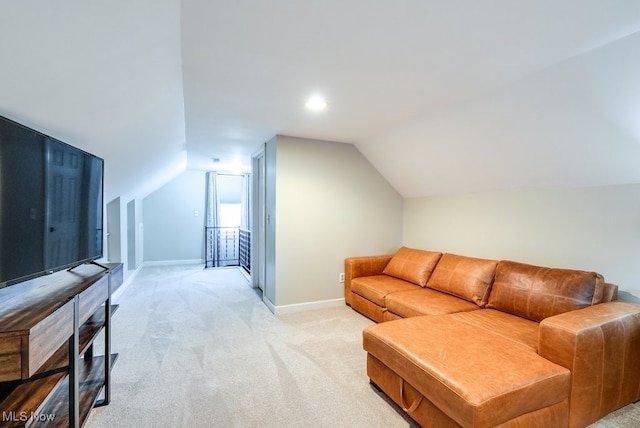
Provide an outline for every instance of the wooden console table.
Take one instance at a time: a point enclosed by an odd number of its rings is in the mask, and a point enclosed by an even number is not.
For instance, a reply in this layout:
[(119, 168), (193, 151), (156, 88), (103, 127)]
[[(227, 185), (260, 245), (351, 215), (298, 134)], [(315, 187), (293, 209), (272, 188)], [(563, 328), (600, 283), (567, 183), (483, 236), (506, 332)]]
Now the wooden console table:
[[(0, 290), (0, 426), (28, 426), (45, 422), (47, 426), (81, 427), (94, 406), (109, 404), (111, 388), (110, 372), (118, 354), (111, 354), (111, 317), (118, 305), (111, 305), (111, 295), (122, 282), (122, 264), (108, 264), (103, 267), (87, 264), (68, 271), (63, 271), (22, 283)], [(93, 356), (93, 342), (104, 331), (104, 356)]]

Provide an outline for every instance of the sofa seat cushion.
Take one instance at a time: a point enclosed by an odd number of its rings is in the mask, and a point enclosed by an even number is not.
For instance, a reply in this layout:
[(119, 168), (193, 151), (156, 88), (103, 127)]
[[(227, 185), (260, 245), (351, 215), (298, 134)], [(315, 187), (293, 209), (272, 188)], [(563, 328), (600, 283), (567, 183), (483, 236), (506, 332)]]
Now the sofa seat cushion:
[(536, 352), (538, 351), (538, 341), (540, 324), (534, 321), (492, 309), (485, 309), (467, 313), (463, 313), (453, 314), (450, 318), (467, 324), (472, 328), (481, 328), (526, 346)]
[(426, 286), (467, 300), (476, 304), (481, 307), (486, 305), (489, 295), (497, 264), (497, 260), (482, 259), (463, 256), (447, 253), (442, 256), (431, 275)]
[(541, 321), (545, 318), (600, 303), (603, 299), (605, 284), (602, 276), (594, 272), (542, 267), (509, 261), (501, 261), (498, 265), (494, 282), (487, 307), (496, 309), (536, 321)]
[(570, 374), (568, 370), (541, 357), (530, 348), (482, 328), (475, 328), (467, 323), (456, 320), (452, 315), (407, 318), (369, 326), (363, 330), (363, 348), (410, 384), (426, 398), (463, 427), (494, 427), (519, 416), (565, 402), (569, 397)]
[(390, 275), (413, 283), (424, 287), (432, 272), (441, 257), (442, 253), (422, 250), (405, 247), (401, 247), (393, 256), (383, 271), (384, 274)]
[(419, 286), (409, 282), (390, 276), (382, 274), (364, 277), (360, 277), (352, 279), (351, 284), (351, 288), (352, 292), (380, 306), (385, 307), (385, 298), (388, 294), (400, 291), (404, 291), (417, 289)]
[(477, 310), (481, 309), (476, 304), (442, 292), (427, 288), (420, 288), (414, 290), (395, 292), (386, 296), (385, 301), (386, 308), (391, 312), (404, 318), (426, 315), (439, 315), (458, 312)]

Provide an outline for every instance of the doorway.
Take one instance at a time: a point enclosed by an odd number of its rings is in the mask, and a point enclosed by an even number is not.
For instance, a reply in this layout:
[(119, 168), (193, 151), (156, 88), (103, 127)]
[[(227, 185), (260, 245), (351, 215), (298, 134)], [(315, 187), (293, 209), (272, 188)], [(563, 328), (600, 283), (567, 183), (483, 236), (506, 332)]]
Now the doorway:
[(120, 198), (118, 197), (107, 204), (106, 210), (107, 220), (107, 258), (109, 262), (117, 263), (122, 262), (121, 249), (121, 233), (120, 202)]
[(205, 229), (205, 267), (241, 266), (249, 275), (251, 270), (250, 257), (249, 259), (251, 240), (250, 222), (249, 213), (249, 195), (250, 174), (233, 174), (211, 171), (206, 174)]
[(252, 156), (252, 169), (253, 173), (252, 188), (252, 218), (253, 222), (252, 235), (254, 238), (254, 244), (251, 248), (251, 258), (253, 266), (252, 282), (252, 286), (266, 293), (266, 173), (265, 152), (264, 148)]

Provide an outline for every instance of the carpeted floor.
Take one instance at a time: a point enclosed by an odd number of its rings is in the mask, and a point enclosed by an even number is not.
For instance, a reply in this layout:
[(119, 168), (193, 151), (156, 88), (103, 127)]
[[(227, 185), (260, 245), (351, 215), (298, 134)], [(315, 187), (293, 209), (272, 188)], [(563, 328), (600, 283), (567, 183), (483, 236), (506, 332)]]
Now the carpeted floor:
[[(120, 307), (113, 319), (112, 347), (120, 356), (113, 370), (112, 400), (111, 405), (94, 409), (86, 427), (409, 427), (413, 423), (369, 385), (365, 370), (365, 354), (361, 345), (361, 330), (372, 322), (345, 306), (273, 316), (236, 268), (208, 269), (192, 266), (144, 267), (118, 300)], [(640, 426), (640, 404), (636, 403), (609, 416), (593, 426), (598, 428), (613, 427), (631, 428)]]

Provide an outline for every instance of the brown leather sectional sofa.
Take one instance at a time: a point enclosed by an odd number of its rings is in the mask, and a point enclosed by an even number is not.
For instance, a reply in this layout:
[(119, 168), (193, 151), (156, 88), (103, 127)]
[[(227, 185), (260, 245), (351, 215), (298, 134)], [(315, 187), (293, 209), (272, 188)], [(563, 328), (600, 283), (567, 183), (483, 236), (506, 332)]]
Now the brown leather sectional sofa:
[(489, 260), (402, 247), (394, 256), (351, 257), (345, 260), (345, 300), (352, 308), (377, 322), (363, 331), (363, 345), (367, 353), (367, 373), (371, 381), (421, 425), (431, 427), (584, 427), (617, 409), (640, 399), (640, 305), (617, 301), (617, 286), (608, 283), (598, 273), (535, 266), (509, 261)]

